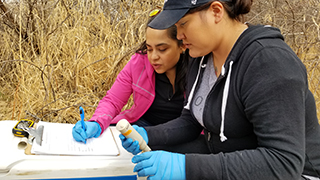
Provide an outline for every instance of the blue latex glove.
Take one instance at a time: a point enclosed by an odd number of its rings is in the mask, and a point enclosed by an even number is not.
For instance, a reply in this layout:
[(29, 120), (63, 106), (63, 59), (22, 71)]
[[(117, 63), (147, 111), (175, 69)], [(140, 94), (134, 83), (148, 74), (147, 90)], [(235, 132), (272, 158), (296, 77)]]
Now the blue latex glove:
[(82, 127), (81, 121), (78, 121), (73, 128), (72, 133), (74, 139), (79, 142), (83, 142), (86, 143), (86, 139), (94, 137), (96, 138), (100, 136), (102, 130), (100, 126), (97, 122), (85, 121), (85, 131)]
[(172, 153), (164, 151), (151, 151), (149, 152), (145, 152), (141, 154), (137, 155), (132, 158), (132, 163), (137, 163), (133, 170), (134, 172), (138, 172), (138, 176), (148, 176), (148, 180), (157, 180), (161, 179), (170, 180), (185, 180), (186, 178), (185, 163), (185, 155), (176, 153)]
[[(122, 146), (129, 152), (135, 155), (141, 152), (140, 148), (139, 143), (138, 141), (134, 141), (130, 138), (126, 138), (124, 135), (120, 134), (119, 136), (122, 142)], [(145, 129), (136, 125), (131, 126), (139, 133), (146, 142), (147, 145), (148, 143), (148, 138), (147, 133)]]

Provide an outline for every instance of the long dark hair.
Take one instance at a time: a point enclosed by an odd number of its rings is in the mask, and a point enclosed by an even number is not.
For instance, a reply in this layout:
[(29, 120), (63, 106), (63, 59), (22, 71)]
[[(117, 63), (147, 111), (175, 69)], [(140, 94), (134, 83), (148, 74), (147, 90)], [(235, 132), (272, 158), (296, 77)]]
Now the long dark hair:
[[(185, 91), (186, 83), (186, 74), (188, 66), (188, 58), (186, 54), (184, 53), (180, 55), (180, 58), (176, 65), (176, 80), (175, 80), (177, 83), (177, 91), (183, 92)], [(178, 45), (178, 46), (182, 46), (183, 43), (182, 40), (178, 40), (177, 37), (177, 29), (175, 25), (174, 25), (166, 29), (169, 38), (170, 37), (172, 39), (177, 41)], [(144, 40), (136, 51), (136, 53), (143, 54), (147, 54), (147, 52), (146, 39), (145, 42)], [(156, 16), (154, 16), (149, 18), (148, 23), (149, 24)]]

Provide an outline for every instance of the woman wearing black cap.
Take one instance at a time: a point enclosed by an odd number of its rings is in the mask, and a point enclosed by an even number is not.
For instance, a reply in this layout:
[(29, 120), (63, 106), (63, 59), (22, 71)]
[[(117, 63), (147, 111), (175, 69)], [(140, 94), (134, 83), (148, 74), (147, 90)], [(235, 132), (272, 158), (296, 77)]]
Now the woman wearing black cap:
[[(189, 50), (190, 56), (194, 58), (191, 62), (188, 72), (187, 95), (188, 103), (184, 108), (181, 117), (162, 125), (143, 129), (147, 131), (140, 131), (146, 138), (149, 145), (174, 145), (194, 140), (204, 130), (208, 150), (210, 154), (181, 154), (162, 151), (147, 152), (133, 157), (132, 161), (137, 164), (134, 169), (141, 176), (149, 176), (149, 179), (197, 179), (226, 180), (237, 179), (250, 180), (267, 180), (276, 179), (283, 180), (320, 179), (320, 128), (317, 117), (314, 97), (308, 88), (308, 83), (306, 69), (302, 62), (284, 41), (283, 37), (278, 29), (268, 26), (255, 26), (242, 23), (240, 17), (250, 11), (252, 0), (169, 0), (164, 4), (164, 9), (154, 21), (149, 23), (149, 27), (156, 29), (163, 29), (173, 24), (177, 26), (178, 32), (177, 36)], [(130, 152), (139, 148), (135, 143), (129, 144), (125, 138), (122, 145)]]

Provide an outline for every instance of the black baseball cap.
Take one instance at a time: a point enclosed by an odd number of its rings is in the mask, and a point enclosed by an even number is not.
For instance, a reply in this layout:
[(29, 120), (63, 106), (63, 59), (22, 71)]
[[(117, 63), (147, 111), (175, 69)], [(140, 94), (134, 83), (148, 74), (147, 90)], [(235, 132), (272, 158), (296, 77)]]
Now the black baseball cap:
[(150, 27), (154, 29), (166, 29), (170, 27), (180, 20), (190, 9), (198, 7), (207, 3), (211, 1), (212, 0), (166, 0), (164, 4), (163, 9), (148, 25)]

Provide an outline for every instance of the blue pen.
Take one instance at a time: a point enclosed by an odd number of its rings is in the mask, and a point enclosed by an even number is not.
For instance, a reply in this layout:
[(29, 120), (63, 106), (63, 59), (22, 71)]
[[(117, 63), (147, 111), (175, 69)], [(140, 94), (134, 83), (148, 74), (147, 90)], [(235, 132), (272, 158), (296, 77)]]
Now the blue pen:
[(84, 120), (84, 109), (80, 106), (79, 108), (80, 112), (81, 122), (83, 130), (86, 131)]

